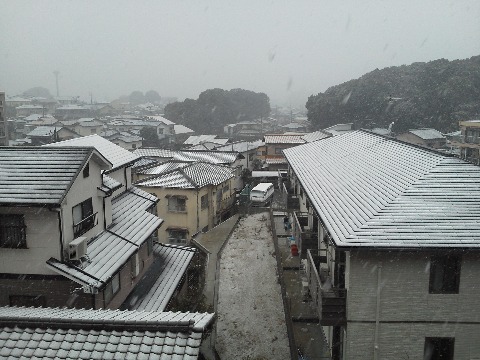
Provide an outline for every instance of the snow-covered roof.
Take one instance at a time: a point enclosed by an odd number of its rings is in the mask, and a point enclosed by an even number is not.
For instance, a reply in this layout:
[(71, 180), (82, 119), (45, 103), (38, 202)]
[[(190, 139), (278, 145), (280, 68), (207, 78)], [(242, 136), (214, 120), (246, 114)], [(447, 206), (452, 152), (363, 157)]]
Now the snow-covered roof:
[(43, 108), (42, 106), (38, 105), (32, 105), (29, 104), (25, 105), (21, 105), (15, 108), (18, 110), (26, 109), (31, 110), (42, 110)]
[(209, 151), (214, 149), (214, 148), (219, 145), (216, 143), (208, 142), (204, 142), (196, 145), (190, 146), (185, 147), (185, 149), (196, 151), (205, 151), (205, 150)]
[(183, 125), (179, 124), (175, 124), (174, 126), (174, 130), (175, 134), (185, 134), (194, 133), (195, 131)]
[(116, 273), (120, 270), (130, 258), (161, 224), (163, 220), (146, 211), (158, 201), (157, 197), (132, 186), (128, 191), (123, 193), (112, 201), (112, 225), (89, 242), (87, 248), (88, 261), (84, 262), (81, 267), (71, 262), (62, 262), (51, 257), (47, 262), (47, 267), (84, 286), (92, 288), (101, 288)]
[(331, 134), (326, 133), (322, 131), (317, 131), (309, 133), (308, 133), (302, 136), (302, 139), (306, 141), (304, 142), (311, 142), (327, 138), (331, 136)]
[(41, 118), (42, 118), (43, 115), (39, 114), (32, 114), (24, 118), (25, 121), (35, 121)]
[(376, 134), (388, 136), (386, 135), (390, 135), (391, 131), (389, 129), (385, 128), (374, 128), (370, 130), (370, 131)]
[(215, 164), (230, 164), (234, 162), (239, 158), (243, 158), (244, 157), (237, 152), (228, 152), (206, 151), (191, 151), (187, 150), (175, 152), (173, 156), (173, 160), (180, 161), (192, 162), (201, 161), (210, 163)]
[(61, 129), (61, 127), (58, 128), (53, 126), (38, 126), (27, 134), (28, 137), (42, 137), (53, 136), (53, 134), (57, 131)]
[[(86, 162), (95, 151), (93, 148), (70, 148), (30, 147), (0, 147), (0, 203), (7, 204), (60, 204), (80, 170)], [(103, 158), (105, 168), (108, 163)]]
[(177, 359), (192, 360), (198, 358), (203, 333), (213, 322), (214, 314), (203, 313), (159, 312), (52, 308), (0, 307), (0, 357), (16, 359), (89, 359)]
[(251, 173), (252, 178), (256, 178), (271, 177), (279, 177), (279, 172), (277, 171), (252, 171), (252, 175)]
[(305, 141), (302, 137), (304, 134), (287, 135), (283, 134), (269, 134), (271, 135), (266, 135), (264, 136), (264, 140), (266, 144), (301, 144), (305, 143)]
[(229, 140), (230, 139), (221, 138), (217, 138), (216, 135), (193, 135), (191, 136), (185, 140), (184, 145), (197, 145), (206, 142), (210, 142), (215, 143), (221, 145), (226, 144)]
[(196, 252), (195, 248), (166, 244), (165, 245), (156, 243), (153, 248), (154, 258), (154, 262), (135, 288), (129, 295), (123, 304), (131, 310), (146, 311), (164, 311), (181, 281), (193, 257)]
[(409, 132), (417, 136), (422, 139), (426, 140), (443, 139), (445, 138), (442, 133), (434, 129), (430, 128), (423, 128), (421, 129), (410, 129)]
[(148, 178), (136, 184), (139, 186), (146, 187), (184, 188), (200, 188), (209, 185), (218, 185), (233, 177), (234, 177), (233, 169), (227, 166), (216, 165), (214, 164), (197, 162), (199, 163), (193, 163), (183, 167), (175, 169), (152, 178)]
[(156, 165), (157, 163), (158, 165), (158, 161), (156, 161), (156, 160), (143, 157), (142, 157), (133, 164), (132, 169), (136, 169), (135, 170), (144, 168)]
[(175, 123), (161, 116), (148, 116), (149, 119), (153, 119), (155, 121), (160, 122), (166, 125), (174, 125)]
[(137, 149), (133, 151), (133, 154), (140, 157), (144, 157), (163, 158), (173, 158), (175, 152), (171, 150), (166, 149), (154, 148), (140, 148), (142, 149)]
[(97, 150), (113, 164), (113, 168), (121, 167), (134, 162), (141, 157), (105, 139), (98, 135), (94, 134), (95, 135), (86, 136), (73, 139), (45, 145), (43, 146), (50, 146), (57, 147), (55, 146), (70, 147), (83, 147), (87, 146), (96, 148)]
[(188, 162), (185, 162), (169, 161), (147, 169), (138, 172), (139, 174), (150, 175), (159, 175), (163, 173), (167, 172), (171, 170), (187, 166), (188, 165), (192, 163)]
[(457, 158), (364, 131), (356, 131), (350, 133), (284, 150), (285, 155), (317, 213), (337, 246), (344, 247), (411, 248), (440, 247), (480, 248), (480, 242), (480, 168)]
[(332, 135), (332, 136), (336, 136), (344, 134), (353, 131), (352, 129), (353, 127), (353, 123), (347, 123), (345, 124), (337, 124), (329, 127), (325, 129), (323, 129), (323, 131), (328, 133)]
[(83, 118), (78, 120), (78, 126), (89, 127), (94, 127), (103, 126), (103, 123), (93, 118)]
[(259, 147), (265, 145), (263, 144), (265, 143), (260, 140), (256, 141), (250, 142), (245, 141), (228, 144), (222, 146), (218, 146), (214, 149), (217, 151), (223, 151), (238, 152), (240, 153), (245, 152), (256, 149)]
[(284, 158), (280, 158), (281, 157), (277, 158), (267, 158), (265, 159), (265, 163), (268, 165), (287, 164), (287, 160)]

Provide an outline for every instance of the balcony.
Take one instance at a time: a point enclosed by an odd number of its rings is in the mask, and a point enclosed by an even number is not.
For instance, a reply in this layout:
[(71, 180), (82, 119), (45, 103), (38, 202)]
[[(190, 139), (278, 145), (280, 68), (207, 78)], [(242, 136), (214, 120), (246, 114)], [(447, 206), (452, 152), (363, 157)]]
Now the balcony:
[(320, 264), (324, 261), (326, 261), (326, 256), (322, 256), (319, 250), (309, 250), (307, 252), (307, 267), (306, 271), (309, 287), (310, 295), (317, 309), (317, 312), (322, 326), (337, 326), (346, 325), (346, 304), (347, 290), (334, 287), (329, 281), (328, 277), (319, 274)]
[(318, 234), (308, 227), (308, 219), (309, 213), (295, 212), (293, 214), (292, 234), (295, 239), (300, 252), (300, 258), (305, 259), (307, 255), (307, 249), (313, 248), (317, 248), (318, 238)]
[(73, 225), (74, 238), (76, 238), (82, 235), (99, 223), (97, 221), (97, 214), (99, 213), (94, 213), (85, 218), (81, 221), (78, 223)]

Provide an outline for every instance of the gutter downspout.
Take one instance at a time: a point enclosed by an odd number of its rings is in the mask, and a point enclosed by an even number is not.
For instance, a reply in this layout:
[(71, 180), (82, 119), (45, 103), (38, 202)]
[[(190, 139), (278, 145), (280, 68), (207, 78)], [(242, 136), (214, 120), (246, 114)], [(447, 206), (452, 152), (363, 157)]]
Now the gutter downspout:
[(62, 209), (55, 209), (49, 208), (50, 211), (55, 212), (57, 213), (58, 221), (58, 225), (60, 236), (59, 235), (60, 249), (60, 259), (63, 263), (64, 259), (64, 237), (62, 225)]
[(380, 304), (381, 282), (381, 271), (382, 267), (380, 264), (377, 269), (377, 287), (376, 306), (375, 323), (374, 344), (374, 354), (373, 358), (374, 360), (378, 360), (379, 345), (378, 344), (379, 327), (380, 315)]

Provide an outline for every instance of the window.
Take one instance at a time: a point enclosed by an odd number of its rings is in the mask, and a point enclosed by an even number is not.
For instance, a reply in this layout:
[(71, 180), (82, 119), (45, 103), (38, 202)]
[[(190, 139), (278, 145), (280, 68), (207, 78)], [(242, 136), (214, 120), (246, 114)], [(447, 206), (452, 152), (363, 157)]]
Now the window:
[(132, 144), (132, 148), (135, 149), (136, 149), (136, 144)]
[(205, 209), (208, 208), (208, 202), (209, 202), (208, 198), (208, 194), (206, 194), (201, 197), (201, 209)]
[(454, 360), (454, 338), (429, 338), (425, 338), (424, 355), (424, 360)]
[(21, 306), (30, 307), (45, 307), (46, 305), (46, 301), (45, 296), (41, 295), (34, 296), (30, 295), (11, 295), (10, 294), (9, 299), (10, 306), (14, 306), (23, 307)]
[(104, 291), (104, 297), (105, 305), (107, 305), (111, 300), (115, 294), (117, 294), (120, 289), (120, 274), (118, 273), (113, 276), (111, 280), (107, 285)]
[(169, 243), (174, 244), (186, 244), (187, 240), (187, 230), (181, 229), (170, 229), (169, 232)]
[(0, 215), (0, 248), (26, 248), (26, 227), (24, 219), (24, 215), (9, 214), (7, 215)]
[(229, 184), (228, 184), (224, 186), (223, 189), (223, 193), (224, 193), (228, 192), (230, 188), (229, 189)]
[(96, 217), (97, 213), (93, 213), (92, 197), (77, 205), (72, 208), (73, 216), (73, 220), (74, 236), (75, 238), (85, 233), (96, 225)]
[(83, 177), (85, 178), (89, 177), (89, 163), (87, 163), (83, 170)]
[(433, 294), (453, 294), (459, 292), (459, 288), (461, 265), (461, 258), (457, 255), (436, 255), (431, 257), (430, 268), (430, 273), (429, 292)]
[(158, 133), (159, 135), (164, 134), (164, 129), (162, 128), (158, 128), (157, 131), (158, 129)]
[(178, 212), (186, 212), (186, 198), (182, 197), (173, 196), (169, 198), (168, 199), (168, 209), (169, 211)]

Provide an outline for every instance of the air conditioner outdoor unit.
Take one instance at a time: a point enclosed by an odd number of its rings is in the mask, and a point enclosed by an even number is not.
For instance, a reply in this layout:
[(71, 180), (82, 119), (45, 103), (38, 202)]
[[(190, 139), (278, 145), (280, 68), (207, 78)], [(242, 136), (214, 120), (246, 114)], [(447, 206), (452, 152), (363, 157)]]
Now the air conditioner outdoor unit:
[(69, 259), (72, 260), (79, 260), (86, 255), (87, 251), (87, 238), (85, 237), (79, 237), (70, 242), (69, 247)]

